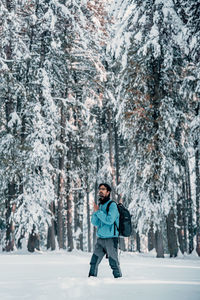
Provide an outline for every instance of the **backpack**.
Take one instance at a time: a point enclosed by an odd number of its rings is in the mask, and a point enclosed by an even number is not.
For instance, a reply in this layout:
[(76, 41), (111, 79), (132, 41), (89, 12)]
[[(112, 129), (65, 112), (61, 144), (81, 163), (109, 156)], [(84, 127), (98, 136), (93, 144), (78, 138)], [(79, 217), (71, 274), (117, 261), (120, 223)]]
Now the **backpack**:
[(106, 209), (107, 214), (108, 214), (111, 203), (116, 203), (119, 213), (119, 229), (116, 224), (115, 222), (114, 225), (117, 229), (119, 231), (119, 235), (124, 237), (128, 237), (131, 235), (132, 229), (131, 220), (131, 216), (128, 210), (129, 209), (126, 209), (122, 203), (117, 204), (115, 201), (110, 201), (107, 206)]

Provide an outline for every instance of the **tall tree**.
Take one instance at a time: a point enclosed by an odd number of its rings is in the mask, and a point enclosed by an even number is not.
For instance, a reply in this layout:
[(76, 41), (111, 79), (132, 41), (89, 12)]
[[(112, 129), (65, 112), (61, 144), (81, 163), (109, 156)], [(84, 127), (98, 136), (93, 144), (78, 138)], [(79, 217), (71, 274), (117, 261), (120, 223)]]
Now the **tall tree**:
[(186, 47), (186, 39), (183, 38), (183, 33), (184, 25), (176, 13), (174, 5), (171, 0), (169, 5), (163, 1), (155, 2), (157, 1), (135, 1), (130, 3), (127, 1), (127, 7), (130, 7), (129, 14), (127, 8), (126, 21), (126, 26), (127, 38), (131, 36), (128, 53), (125, 48), (123, 54), (125, 65), (121, 72), (121, 80), (123, 83), (120, 88), (119, 105), (120, 105), (119, 114), (123, 113), (124, 117), (120, 122), (120, 127), (127, 142), (127, 149), (129, 161), (121, 177), (121, 189), (123, 196), (127, 198), (133, 208), (134, 219), (140, 232), (146, 232), (150, 227), (153, 221), (156, 234), (157, 255), (163, 258), (164, 252), (162, 239), (164, 216), (168, 213), (170, 206), (174, 205), (177, 195), (174, 195), (173, 180), (174, 168), (172, 154), (175, 150), (173, 136), (176, 129), (177, 122), (172, 121), (178, 114), (179, 109), (177, 104), (179, 100), (175, 91), (178, 86), (180, 78), (173, 70), (181, 71), (181, 57), (185, 56), (181, 51), (179, 44), (177, 44), (177, 35), (180, 36), (181, 46)]

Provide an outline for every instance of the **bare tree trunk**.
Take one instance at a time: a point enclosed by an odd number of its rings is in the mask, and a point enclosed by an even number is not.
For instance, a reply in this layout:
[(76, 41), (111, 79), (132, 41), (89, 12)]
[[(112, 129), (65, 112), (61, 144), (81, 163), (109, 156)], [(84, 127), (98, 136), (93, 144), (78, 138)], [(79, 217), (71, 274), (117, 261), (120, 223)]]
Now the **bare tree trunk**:
[(136, 249), (139, 253), (141, 251), (140, 242), (140, 236), (138, 232), (136, 234), (136, 241), (137, 247)]
[(197, 226), (196, 235), (196, 251), (199, 256), (200, 256), (200, 178), (199, 163), (200, 151), (199, 153), (198, 146), (198, 141), (197, 143), (196, 141), (197, 145), (195, 148), (196, 149), (195, 154), (195, 163), (196, 181), (196, 222)]
[[(12, 203), (16, 193), (16, 187), (14, 182), (9, 182), (8, 185), (7, 190), (8, 188), (8, 193), (6, 201), (6, 243), (5, 250), (8, 251), (13, 251), (14, 247), (14, 231), (15, 229), (13, 221), (11, 220), (11, 216), (13, 209), (13, 203)], [(6, 97), (7, 98), (5, 108), (6, 117), (7, 125), (10, 120), (11, 116), (11, 113), (13, 113), (14, 109), (13, 99), (11, 97), (9, 78), (8, 79), (8, 91)], [(7, 49), (7, 58), (11, 60), (11, 44)]]
[[(194, 143), (195, 157), (195, 163), (196, 185), (196, 251), (198, 255), (199, 257), (200, 255), (200, 166), (200, 156), (199, 145), (199, 141), (197, 138)], [(200, 115), (199, 114), (199, 111), (200, 105), (199, 103), (196, 109), (196, 116)]]
[[(62, 152), (60, 153), (59, 162), (59, 172), (60, 170), (58, 181), (58, 209), (57, 216), (58, 220), (57, 225), (58, 239), (59, 249), (63, 249), (65, 248), (64, 237), (64, 228), (63, 211), (63, 207), (65, 191), (64, 180), (64, 153)], [(65, 142), (65, 132), (66, 122), (66, 118), (63, 105), (61, 107), (61, 132), (60, 141), (63, 145)]]
[(181, 198), (180, 198), (177, 203), (177, 223), (178, 227), (177, 232), (178, 236), (179, 248), (182, 254), (186, 251), (185, 246), (184, 229), (183, 216), (182, 218), (183, 210), (182, 203)]
[[(116, 171), (116, 182), (117, 188), (120, 183), (120, 175), (119, 158), (119, 143), (118, 130), (116, 122), (115, 125), (114, 129), (115, 135), (115, 155)], [(117, 201), (118, 203), (123, 202), (123, 199), (122, 199), (120, 194), (117, 191)]]
[(14, 183), (10, 183), (9, 185), (8, 183), (8, 194), (6, 202), (6, 243), (5, 248), (4, 250), (8, 252), (14, 250), (15, 240), (15, 227), (14, 223), (12, 219), (12, 215), (14, 214), (16, 207), (14, 203), (12, 203), (16, 193), (16, 188)]
[[(82, 98), (83, 88), (82, 84), (79, 80), (79, 76), (78, 72), (74, 72), (73, 75), (74, 80), (75, 84), (76, 105), (74, 108), (74, 124), (78, 129), (78, 137), (75, 141), (74, 152), (74, 159), (75, 169), (77, 173), (77, 177), (76, 180), (75, 185), (77, 189), (77, 192), (75, 192), (75, 206), (74, 223), (75, 227), (76, 245), (77, 249), (83, 250), (83, 208), (84, 198), (82, 188), (83, 190), (83, 184), (84, 180), (82, 175), (83, 175), (80, 170), (80, 160), (83, 160), (83, 152), (82, 148), (83, 140), (82, 123), (81, 119), (80, 108), (81, 108), (80, 103), (82, 103)], [(78, 160), (76, 159), (79, 158)]]
[(148, 233), (148, 251), (150, 251), (154, 249), (155, 247), (155, 235), (153, 225), (153, 224), (152, 222), (150, 229)]
[(80, 192), (76, 192), (76, 194), (74, 198), (75, 200), (75, 210), (74, 219), (75, 228), (76, 244), (76, 248), (79, 250), (83, 250), (83, 196), (82, 191)]
[(178, 253), (177, 236), (175, 225), (175, 217), (174, 210), (175, 209), (171, 208), (166, 220), (167, 222), (167, 234), (168, 248), (170, 255), (170, 257), (176, 257)]
[(59, 225), (57, 227), (58, 231), (58, 239), (59, 249), (64, 249), (64, 228), (63, 211), (63, 203), (64, 183), (63, 174), (59, 174), (59, 188), (58, 209), (57, 216), (58, 220), (57, 224)]
[[(153, 83), (153, 87), (151, 87), (152, 83), (149, 81), (149, 92), (152, 93), (152, 100), (151, 98), (153, 109), (153, 128), (155, 133), (153, 140), (154, 149), (153, 170), (153, 177), (152, 201), (160, 205), (162, 200), (161, 200), (159, 188), (160, 188), (159, 180), (160, 180), (161, 165), (162, 161), (161, 162), (160, 146), (161, 146), (159, 133), (160, 125), (160, 110), (161, 100), (163, 96), (163, 91), (161, 83), (161, 75), (160, 71), (161, 65), (161, 58), (153, 59), (151, 67), (151, 74)], [(162, 223), (160, 223), (155, 233), (155, 241), (157, 256), (159, 258), (164, 258), (163, 234), (162, 231)]]
[(73, 238), (72, 221), (73, 217), (72, 219), (72, 195), (71, 191), (68, 190), (67, 199), (67, 237), (68, 247), (68, 251), (72, 251), (74, 249)]
[[(96, 161), (96, 176), (98, 173), (100, 168), (103, 164), (103, 159), (102, 154), (103, 156), (102, 138), (102, 126), (100, 114), (100, 111), (98, 111), (98, 155)], [(98, 179), (97, 177), (95, 184), (95, 191), (94, 200), (97, 205), (98, 203)], [(96, 227), (93, 227), (93, 249), (94, 249), (96, 242), (97, 238), (96, 235), (97, 231)]]
[(51, 223), (51, 227), (50, 225), (48, 229), (47, 244), (47, 249), (51, 248), (52, 251), (56, 249), (55, 238), (55, 225), (56, 227), (55, 220), (55, 204), (53, 201), (50, 206), (50, 208), (53, 218), (52, 216)]
[(84, 198), (82, 190), (80, 193), (79, 191), (79, 199), (80, 203), (78, 211), (79, 214), (78, 215), (79, 225), (78, 223), (80, 230), (78, 238), (78, 249), (82, 250), (83, 252), (83, 208)]
[(88, 231), (87, 229), (88, 235), (88, 252), (91, 252), (92, 251), (91, 242), (91, 228), (90, 213), (90, 203), (89, 199), (90, 201), (89, 196), (89, 186), (87, 181), (86, 185), (87, 183), (87, 191), (86, 189), (87, 197), (87, 227)]
[(109, 108), (107, 112), (108, 118), (108, 132), (109, 150), (109, 155), (111, 171), (111, 175), (112, 181), (111, 185), (112, 189), (112, 200), (116, 201), (116, 178), (114, 162), (113, 147), (113, 139), (112, 135), (113, 135), (112, 116), (111, 109)]
[(137, 248), (136, 235), (136, 233), (135, 228), (132, 228), (132, 233), (130, 237), (129, 236), (128, 251), (133, 252), (135, 252)]
[[(95, 186), (95, 191), (94, 200), (97, 205), (98, 202), (98, 184), (96, 179)], [(93, 226), (93, 248), (94, 250), (97, 238), (96, 236), (97, 230), (95, 226)], [(96, 174), (98, 174), (99, 168), (99, 158), (97, 157), (96, 165), (97, 169), (96, 170)]]
[(187, 208), (188, 226), (188, 238), (189, 240), (188, 251), (190, 255), (194, 249), (194, 245), (193, 240), (194, 234), (193, 217), (193, 206), (191, 192), (191, 187), (190, 178), (189, 167), (188, 162), (185, 162), (185, 187)]
[(33, 226), (32, 232), (33, 233), (29, 234), (28, 244), (27, 247), (29, 252), (33, 252), (36, 250), (34, 249), (39, 250), (40, 250), (39, 243), (39, 236), (35, 231), (35, 226)]
[[(117, 126), (115, 122), (114, 127), (114, 129), (112, 127), (110, 123), (109, 128), (110, 136), (109, 138), (110, 142), (109, 144), (111, 161), (112, 175), (113, 181), (112, 179), (113, 184), (114, 194), (114, 198), (115, 202), (117, 200), (118, 203), (122, 203), (123, 201), (120, 194), (117, 193), (117, 186), (118, 186), (120, 182), (119, 165), (119, 156), (118, 139), (118, 135)], [(123, 237), (119, 237), (119, 248), (124, 251), (128, 250), (126, 248), (125, 240)], [(115, 151), (115, 156), (113, 156), (112, 151), (112, 130), (114, 130), (114, 141)], [(114, 159), (115, 157), (115, 163), (116, 167), (115, 169), (114, 163)]]
[(164, 252), (163, 239), (163, 235), (161, 230), (160, 228), (158, 229), (157, 230), (155, 234), (155, 242), (156, 246), (157, 258), (164, 258)]
[[(12, 220), (12, 214), (14, 213), (15, 209), (14, 198), (16, 194), (16, 186), (12, 179), (11, 179), (9, 183), (8, 182), (7, 191), (8, 191), (6, 199), (6, 242), (5, 249), (3, 250), (9, 251), (13, 251), (15, 242), (14, 239), (14, 234), (15, 228), (14, 223)], [(10, 75), (7, 75), (7, 89), (5, 107), (5, 111), (7, 124), (8, 124), (11, 118), (11, 114), (13, 113), (14, 109), (14, 104), (12, 96), (12, 85), (10, 81)], [(13, 73), (12, 72), (12, 42), (11, 37), (8, 36), (9, 40), (9, 44), (5, 47), (6, 53), (6, 57), (8, 61), (8, 65), (10, 70), (9, 74)], [(14, 2), (11, 0), (6, 0), (6, 6), (9, 12), (11, 12), (14, 8)], [(10, 21), (8, 19), (8, 26)], [(9, 127), (7, 131), (10, 131)]]
[(72, 251), (74, 249), (73, 238), (73, 232), (72, 225), (73, 227), (72, 207), (72, 193), (70, 189), (70, 179), (68, 174), (67, 183), (67, 245), (68, 251)]
[(179, 247), (182, 254), (184, 254), (186, 251), (187, 253), (187, 238), (186, 221), (186, 217), (185, 210), (186, 212), (186, 207), (185, 202), (186, 204), (185, 196), (185, 192), (184, 182), (182, 185), (182, 190), (183, 190), (182, 194), (182, 198), (180, 195), (180, 198), (177, 203), (177, 219), (178, 231), (178, 235)]
[(68, 251), (72, 251), (74, 249), (73, 236), (73, 208), (72, 206), (73, 200), (71, 188), (71, 181), (69, 173), (71, 166), (71, 162), (72, 158), (71, 156), (72, 152), (72, 148), (71, 137), (69, 133), (68, 139), (69, 139), (68, 143), (67, 162), (66, 166), (67, 180), (67, 245)]

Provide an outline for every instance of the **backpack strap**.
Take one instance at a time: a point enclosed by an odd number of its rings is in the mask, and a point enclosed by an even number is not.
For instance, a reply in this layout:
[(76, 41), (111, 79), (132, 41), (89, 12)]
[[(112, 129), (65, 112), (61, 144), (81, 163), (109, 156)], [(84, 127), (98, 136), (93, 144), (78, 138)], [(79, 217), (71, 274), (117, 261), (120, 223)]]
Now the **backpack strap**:
[[(109, 209), (111, 204), (114, 203), (117, 205), (118, 204), (114, 201), (110, 201), (107, 205), (106, 210), (108, 216)], [(119, 233), (119, 228), (117, 226), (116, 222), (114, 222), (114, 236), (116, 231), (115, 232), (116, 227)]]
[(110, 201), (107, 205), (106, 210), (108, 216), (108, 214), (110, 206), (112, 203), (117, 203), (114, 201)]

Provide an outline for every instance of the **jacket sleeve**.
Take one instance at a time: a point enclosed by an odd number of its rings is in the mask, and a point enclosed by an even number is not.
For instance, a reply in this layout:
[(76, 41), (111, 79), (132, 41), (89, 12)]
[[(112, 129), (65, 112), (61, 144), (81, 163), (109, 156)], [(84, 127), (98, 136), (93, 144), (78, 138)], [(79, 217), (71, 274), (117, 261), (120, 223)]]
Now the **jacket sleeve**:
[(115, 203), (112, 203), (109, 208), (109, 210), (108, 214), (103, 212), (102, 210), (98, 210), (96, 213), (96, 215), (100, 221), (104, 223), (104, 224), (111, 225), (115, 222), (116, 219), (119, 214), (117, 206)]
[(100, 221), (98, 217), (97, 216), (97, 212), (95, 212), (92, 214), (91, 223), (95, 226), (99, 226), (100, 225)]

